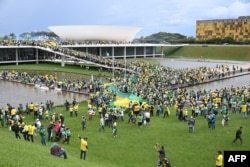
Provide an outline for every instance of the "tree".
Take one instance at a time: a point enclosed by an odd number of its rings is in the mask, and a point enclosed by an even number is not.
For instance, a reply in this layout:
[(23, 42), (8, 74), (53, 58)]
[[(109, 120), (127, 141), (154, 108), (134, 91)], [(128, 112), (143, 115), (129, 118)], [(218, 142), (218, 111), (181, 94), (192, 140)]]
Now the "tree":
[(9, 38), (12, 40), (15, 40), (16, 39), (16, 35), (14, 33), (10, 33), (12, 34), (9, 34)]

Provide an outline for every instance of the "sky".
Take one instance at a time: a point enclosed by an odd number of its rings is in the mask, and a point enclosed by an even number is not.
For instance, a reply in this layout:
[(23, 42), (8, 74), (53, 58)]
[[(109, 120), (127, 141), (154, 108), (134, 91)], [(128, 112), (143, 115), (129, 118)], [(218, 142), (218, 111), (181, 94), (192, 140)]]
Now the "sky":
[(135, 38), (143, 36), (143, 37), (160, 32), (175, 33), (179, 33), (188, 37), (195, 37), (196, 25), (196, 20), (225, 19), (236, 19), (240, 16), (250, 16), (250, 0), (175, 0), (0, 0), (0, 37), (11, 33), (15, 33), (17, 37), (22, 33), (36, 31), (51, 31), (47, 28), (50, 26), (69, 25), (105, 25), (128, 26), (134, 26), (142, 28), (135, 36)]

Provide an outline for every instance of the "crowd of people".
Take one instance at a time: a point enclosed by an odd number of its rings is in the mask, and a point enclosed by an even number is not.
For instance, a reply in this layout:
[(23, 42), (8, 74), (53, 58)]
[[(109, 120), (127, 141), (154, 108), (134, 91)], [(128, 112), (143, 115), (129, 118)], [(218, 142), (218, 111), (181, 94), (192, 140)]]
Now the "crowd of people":
[[(117, 106), (111, 107), (110, 103), (113, 100), (105, 100), (105, 95), (109, 92), (98, 92), (89, 97), (88, 106), (88, 117), (90, 121), (93, 116), (98, 116), (100, 123), (99, 131), (104, 130), (106, 128), (112, 128), (113, 137), (117, 138), (117, 121), (124, 122), (124, 113), (128, 113), (128, 123), (139, 127), (148, 126), (150, 122), (150, 117), (164, 117), (165, 113), (169, 116), (174, 113), (178, 121), (187, 121), (189, 127), (192, 127), (189, 132), (194, 133), (195, 119), (202, 116), (208, 121), (208, 128), (215, 129), (216, 115), (222, 114), (223, 118), (231, 114), (241, 113), (242, 119), (245, 119), (250, 110), (250, 100), (249, 96), (250, 88), (250, 84), (249, 86), (237, 87), (230, 87), (213, 90), (192, 90), (187, 92), (185, 88), (172, 90), (167, 93), (166, 96), (159, 97), (153, 101), (142, 102), (135, 102), (131, 101), (125, 108)], [(48, 101), (44, 103), (27, 103), (25, 108), (20, 104), (17, 109), (10, 104), (6, 104), (6, 108), (2, 108), (0, 113), (1, 117), (1, 125), (9, 127), (15, 134), (15, 138), (33, 142), (37, 138), (36, 134), (40, 136), (40, 140), (42, 145), (46, 146), (46, 141), (55, 142), (60, 142), (69, 144), (71, 133), (70, 128), (65, 126), (65, 117), (61, 114), (56, 114), (54, 111), (53, 101)], [(76, 98), (71, 102), (65, 100), (65, 110), (68, 111), (72, 110), (75, 114)], [(29, 115), (33, 117), (34, 121), (30, 123), (26, 123), (24, 120), (24, 115)], [(85, 159), (87, 147), (81, 146), (84, 150), (81, 149), (81, 159)], [(82, 120), (82, 130), (86, 129), (86, 119), (83, 115)], [(159, 162), (167, 160), (166, 155), (159, 155)], [(57, 155), (62, 155), (67, 158), (66, 152), (64, 153), (62, 149)], [(237, 132), (237, 136), (235, 142), (238, 138), (242, 141), (239, 132)], [(170, 106), (172, 111), (169, 111)]]
[[(215, 127), (218, 114), (222, 114), (224, 122), (223, 125), (228, 126), (229, 114), (241, 113), (242, 119), (246, 119), (247, 115), (250, 111), (250, 85), (239, 87), (232, 86), (214, 90), (194, 90), (188, 91), (185, 87), (200, 83), (223, 78), (243, 72), (247, 70), (240, 67), (223, 65), (212, 68), (204, 67), (194, 68), (176, 69), (168, 67), (158, 66), (153, 64), (137, 61), (132, 61), (125, 65), (122, 61), (116, 60), (115, 67), (125, 68), (130, 70), (115, 70), (115, 78), (111, 78), (104, 81), (98, 79), (89, 81), (79, 81), (73, 82), (67, 79), (58, 79), (54, 76), (50, 75), (41, 76), (29, 74), (25, 72), (11, 71), (4, 70), (1, 75), (3, 79), (20, 81), (25, 83), (43, 85), (50, 87), (56, 87), (66, 91), (72, 89), (89, 93), (88, 108), (88, 119), (91, 120), (93, 116), (99, 116), (99, 131), (104, 130), (106, 128), (112, 128), (113, 137), (117, 139), (117, 120), (124, 121), (124, 113), (128, 113), (128, 122), (132, 125), (136, 125), (140, 128), (150, 125), (150, 117), (167, 117), (174, 113), (178, 121), (187, 122), (189, 130), (189, 132), (194, 132), (195, 120), (200, 116), (204, 117), (208, 124), (208, 128), (215, 130)], [(55, 114), (53, 103), (48, 101), (44, 104), (31, 103), (26, 105), (25, 111), (21, 105), (16, 108), (7, 103), (7, 108), (2, 108), (0, 113), (2, 126), (7, 126), (15, 133), (15, 138), (20, 139), (22, 138), (19, 133), (23, 134), (23, 139), (29, 141), (34, 142), (35, 135), (39, 133), (42, 145), (46, 146), (44, 121), (47, 121), (48, 126), (47, 131), (48, 136), (47, 141), (57, 142), (61, 141), (69, 144), (71, 135), (70, 128), (65, 126), (65, 117), (61, 114)], [(111, 102), (117, 100), (117, 92), (107, 90), (108, 85), (105, 84), (112, 82), (119, 91), (126, 93), (131, 93), (142, 98), (144, 101), (130, 101), (126, 107), (112, 106)], [(65, 102), (65, 109), (71, 113), (70, 116), (78, 116), (78, 107), (73, 99), (73, 103)], [(81, 143), (81, 149), (80, 158), (85, 160), (87, 148), (87, 137), (83, 138), (79, 136)], [(108, 59), (103, 59), (99, 57), (95, 57), (92, 61), (111, 66), (112, 61)], [(34, 122), (29, 124), (24, 122), (23, 114), (34, 115)], [(82, 130), (86, 130), (86, 118), (82, 116)], [(57, 155), (62, 155), (67, 158), (67, 154), (61, 148), (59, 153), (54, 153)], [(68, 51), (65, 52), (79, 56), (85, 56), (80, 53)], [(159, 157), (162, 161), (166, 159), (166, 155), (159, 154)], [(124, 75), (125, 71), (127, 77), (124, 81)], [(241, 138), (236, 137), (236, 140)], [(169, 108), (173, 109), (171, 112)]]

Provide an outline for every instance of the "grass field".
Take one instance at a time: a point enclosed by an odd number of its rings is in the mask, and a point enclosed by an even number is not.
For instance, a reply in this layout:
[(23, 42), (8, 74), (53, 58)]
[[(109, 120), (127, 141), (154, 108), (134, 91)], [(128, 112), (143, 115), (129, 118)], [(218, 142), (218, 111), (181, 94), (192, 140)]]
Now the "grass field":
[[(192, 134), (188, 133), (187, 122), (181, 122), (176, 118), (175, 113), (172, 108), (172, 113), (169, 118), (157, 117), (152, 117), (150, 127), (145, 126), (141, 129), (136, 126), (127, 123), (127, 114), (124, 122), (118, 120), (118, 138), (113, 138), (111, 129), (106, 127), (105, 132), (98, 132), (99, 122), (98, 116), (95, 116), (93, 120), (87, 121), (87, 130), (81, 131), (81, 116), (86, 115), (87, 107), (86, 102), (80, 103), (79, 117), (70, 117), (62, 105), (55, 108), (56, 113), (62, 113), (65, 117), (65, 123), (66, 127), (70, 127), (72, 135), (70, 145), (58, 143), (66, 149), (69, 158), (66, 160), (52, 156), (49, 153), (51, 143), (47, 142), (47, 146), (42, 146), (40, 142), (40, 137), (37, 136), (34, 143), (24, 141), (15, 138), (14, 133), (6, 128), (0, 128), (1, 145), (0, 158), (1, 156), (0, 166), (7, 167), (27, 166), (31, 167), (70, 166), (109, 167), (114, 167), (118, 166), (127, 167), (149, 167), (156, 166), (156, 162), (158, 158), (158, 154), (154, 150), (154, 145), (157, 142), (165, 146), (167, 156), (174, 167), (191, 167), (198, 166), (209, 167), (214, 166), (215, 162), (214, 157), (218, 150), (250, 150), (249, 136), (249, 123), (248, 119), (242, 120), (240, 114), (230, 114), (229, 126), (225, 127), (221, 126), (221, 115), (217, 116), (216, 129), (212, 130), (207, 127), (207, 121), (200, 115), (196, 120), (195, 132)], [(88, 137), (89, 150), (87, 154), (87, 159), (84, 161), (79, 159), (80, 149), (80, 141), (77, 136), (78, 134)], [(243, 136), (244, 144), (242, 147), (240, 143), (232, 144), (236, 131), (240, 126), (244, 126)], [(25, 122), (30, 123), (34, 121), (32, 116), (26, 115)], [(43, 124), (47, 127), (48, 123), (43, 120)]]
[(29, 64), (11, 65), (0, 65), (0, 69), (3, 70), (13, 70), (18, 71), (16, 70), (21, 70), (25, 72), (36, 71), (42, 71), (59, 72), (63, 72), (79, 74), (88, 75), (103, 76), (105, 76), (112, 75), (106, 71), (103, 70), (101, 73), (98, 71), (96, 67), (90, 67), (87, 71), (84, 67), (80, 67), (80, 65), (76, 65), (66, 64), (63, 68), (60, 63), (40, 63), (38, 64)]
[(249, 46), (237, 46), (231, 45), (233, 46), (227, 45), (208, 45), (205, 47), (188, 45), (190, 46), (178, 47), (165, 47), (164, 49), (164, 53), (166, 57), (173, 58), (183, 58), (202, 59), (226, 60), (245, 61), (250, 61), (250, 51)]

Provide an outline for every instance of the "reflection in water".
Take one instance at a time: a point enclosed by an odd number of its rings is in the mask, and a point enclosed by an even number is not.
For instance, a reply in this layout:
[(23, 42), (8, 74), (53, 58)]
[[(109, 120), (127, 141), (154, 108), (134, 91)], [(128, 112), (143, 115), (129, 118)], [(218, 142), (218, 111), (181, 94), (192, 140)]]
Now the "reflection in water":
[(86, 100), (88, 98), (86, 95), (80, 94), (61, 91), (49, 90), (43, 90), (39, 88), (36, 88), (33, 86), (17, 83), (0, 80), (0, 107), (5, 107), (7, 103), (10, 103), (12, 106), (17, 107), (21, 103), (24, 107), (26, 103), (34, 102), (33, 103), (37, 102), (39, 103), (43, 102), (44, 103), (48, 100), (49, 100), (53, 101), (55, 105), (59, 105), (64, 103), (66, 99), (70, 102), (72, 102), (74, 97), (75, 97), (78, 102)]
[(222, 80), (218, 81), (209, 83), (207, 83), (195, 86), (189, 87), (188, 86), (187, 90), (214, 90), (223, 88), (227, 87), (226, 88), (234, 86), (235, 87), (241, 87), (250, 85), (250, 75), (245, 75), (243, 76), (238, 77)]

